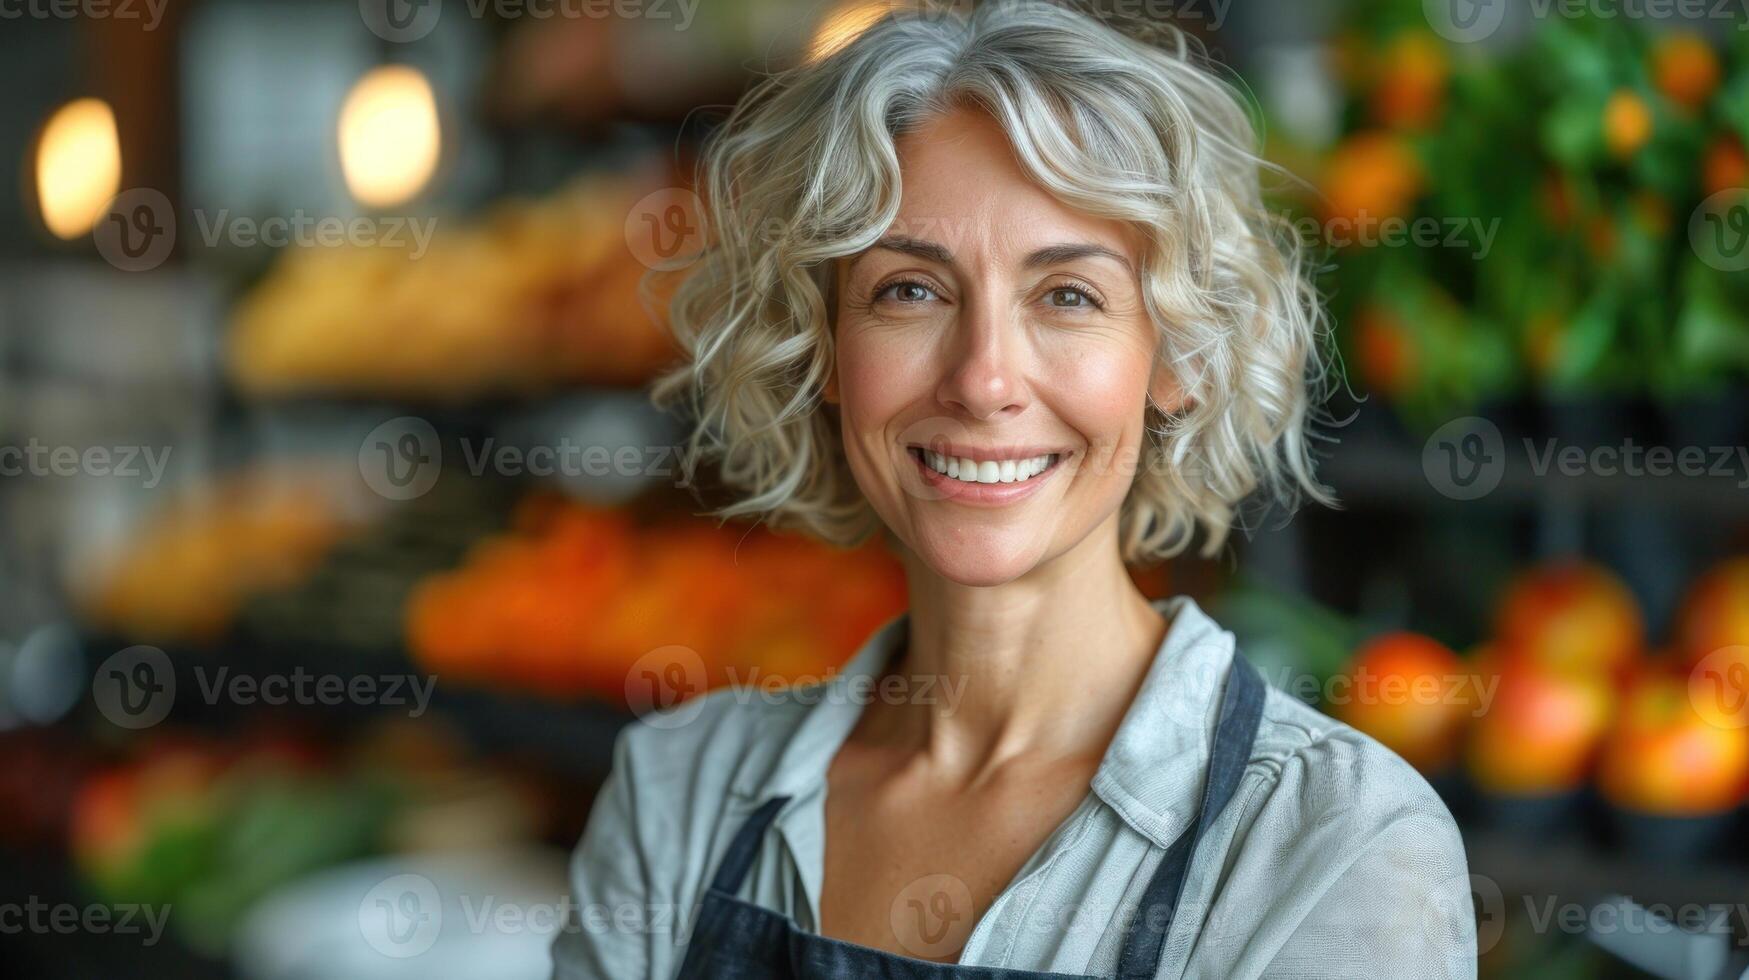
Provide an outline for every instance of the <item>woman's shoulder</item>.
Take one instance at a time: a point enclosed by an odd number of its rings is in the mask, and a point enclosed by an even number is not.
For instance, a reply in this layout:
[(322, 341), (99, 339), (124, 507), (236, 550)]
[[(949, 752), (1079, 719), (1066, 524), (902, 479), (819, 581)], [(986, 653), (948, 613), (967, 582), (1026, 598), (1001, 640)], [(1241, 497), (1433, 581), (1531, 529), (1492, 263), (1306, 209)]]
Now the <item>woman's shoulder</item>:
[(1355, 844), (1412, 825), (1432, 834), (1428, 845), (1456, 850), (1457, 858), (1462, 859), (1462, 842), (1447, 806), (1425, 777), (1395, 753), (1371, 737), (1312, 708), (1292, 695), (1273, 687), (1268, 692), (1251, 763), (1265, 775), (1253, 792), (1260, 810), (1288, 810), (1295, 822), (1341, 828)]
[(826, 730), (835, 726), (844, 706), (830, 694), (831, 683), (817, 682), (783, 687), (730, 684), (633, 721), (622, 729), (613, 754), (615, 775), (633, 787), (641, 806), (677, 816), (691, 812), (711, 816), (736, 809), (725, 804), (735, 795), (752, 800), (793, 793), (796, 771), (826, 760)]

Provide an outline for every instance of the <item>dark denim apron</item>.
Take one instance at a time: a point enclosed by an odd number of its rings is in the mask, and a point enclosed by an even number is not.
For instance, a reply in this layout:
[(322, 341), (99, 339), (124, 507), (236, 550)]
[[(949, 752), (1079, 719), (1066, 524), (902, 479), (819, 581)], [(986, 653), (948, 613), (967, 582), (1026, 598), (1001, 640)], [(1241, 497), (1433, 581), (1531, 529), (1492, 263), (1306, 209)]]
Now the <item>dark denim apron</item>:
[[(916, 959), (815, 934), (798, 928), (791, 918), (735, 897), (758, 851), (761, 836), (789, 797), (776, 797), (765, 802), (750, 816), (735, 837), (704, 898), (677, 980), (1052, 980), (1080, 976), (1005, 968), (966, 966)], [(1265, 687), (1255, 668), (1236, 653), (1225, 689), (1197, 820), (1167, 850), (1144, 893), (1141, 908), (1127, 926), (1116, 976), (1121, 980), (1152, 980), (1157, 974), (1165, 940), (1197, 841), (1230, 799), (1249, 760), (1264, 701)]]

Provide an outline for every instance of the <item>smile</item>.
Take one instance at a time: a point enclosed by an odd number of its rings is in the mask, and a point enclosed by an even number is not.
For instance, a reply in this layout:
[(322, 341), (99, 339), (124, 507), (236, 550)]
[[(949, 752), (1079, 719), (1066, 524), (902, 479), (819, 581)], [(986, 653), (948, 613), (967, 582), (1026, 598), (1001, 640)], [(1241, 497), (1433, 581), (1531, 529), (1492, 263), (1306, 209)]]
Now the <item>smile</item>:
[(936, 473), (964, 483), (988, 484), (1005, 483), (1024, 483), (1051, 469), (1059, 460), (1060, 454), (1050, 453), (1020, 458), (980, 459), (969, 456), (951, 456), (914, 446), (909, 448), (913, 457)]

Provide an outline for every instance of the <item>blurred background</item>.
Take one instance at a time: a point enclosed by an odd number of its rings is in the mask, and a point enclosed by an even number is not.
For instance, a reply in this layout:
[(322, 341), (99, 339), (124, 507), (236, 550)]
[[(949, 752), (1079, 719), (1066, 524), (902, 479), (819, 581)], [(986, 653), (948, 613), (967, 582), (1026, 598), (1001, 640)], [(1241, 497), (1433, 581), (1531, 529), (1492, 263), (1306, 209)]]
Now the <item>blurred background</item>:
[[(903, 577), (878, 543), (852, 552), (698, 516), (712, 481), (679, 467), (680, 421), (651, 410), (642, 387), (674, 355), (639, 284), (650, 269), (682, 269), (701, 232), (687, 181), (698, 142), (755, 76), (831, 52), (894, 5), (788, 0), (19, 0), (0, 9), (0, 293), (0, 877), (1, 970), (32, 977), (545, 977), (552, 930), (565, 915), (565, 865), (625, 721), (728, 681), (824, 677), (904, 603)], [(1149, 595), (1191, 594), (1231, 628), (1274, 683), (1383, 740), (1429, 775), (1465, 828), (1484, 977), (1736, 976), (1749, 934), (1749, 296), (1749, 25), (1741, 0), (1474, 2), (1470, 0), (1102, 0), (1109, 17), (1169, 20), (1200, 38), (1251, 99), (1280, 173), (1269, 189), (1320, 263), (1344, 385), (1329, 406), (1321, 469), (1343, 509), (1252, 513), (1224, 556), (1135, 572)]]

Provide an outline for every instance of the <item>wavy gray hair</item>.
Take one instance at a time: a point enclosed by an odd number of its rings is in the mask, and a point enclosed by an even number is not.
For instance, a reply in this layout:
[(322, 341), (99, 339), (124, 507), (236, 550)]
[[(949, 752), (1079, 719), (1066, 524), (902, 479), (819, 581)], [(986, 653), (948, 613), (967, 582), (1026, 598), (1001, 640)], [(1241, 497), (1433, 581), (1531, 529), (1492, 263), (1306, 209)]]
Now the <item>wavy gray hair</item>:
[(1088, 214), (1127, 221), (1143, 232), (1142, 292), (1161, 339), (1159, 350), (1188, 397), (1174, 414), (1148, 404), (1148, 441), (1119, 521), (1123, 558), (1138, 563), (1179, 554), (1202, 528), (1207, 556), (1219, 552), (1243, 500), (1259, 489), (1291, 507), (1301, 490), (1323, 503), (1334, 503), (1313, 475), (1308, 417), (1326, 376), (1322, 311), (1289, 223), (1263, 206), (1255, 133), (1242, 99), (1205, 65), (1200, 51), (1174, 29), (1123, 32), (1085, 13), (1037, 0), (981, 3), (968, 13), (902, 12), (888, 15), (832, 54), (761, 81), (706, 143), (697, 178), (709, 240), (669, 302), (668, 317), (687, 359), (652, 388), (657, 404), (683, 409), (694, 425), (687, 447), (688, 472), (711, 460), (737, 499), (715, 511), (721, 517), (756, 514), (845, 545), (863, 541), (880, 523), (854, 483), (832, 418), (819, 407), (833, 361), (834, 261), (866, 250), (895, 222), (901, 200), (896, 139), (932, 114), (968, 104), (987, 112), (1002, 126), (1029, 176), (1064, 203)]

